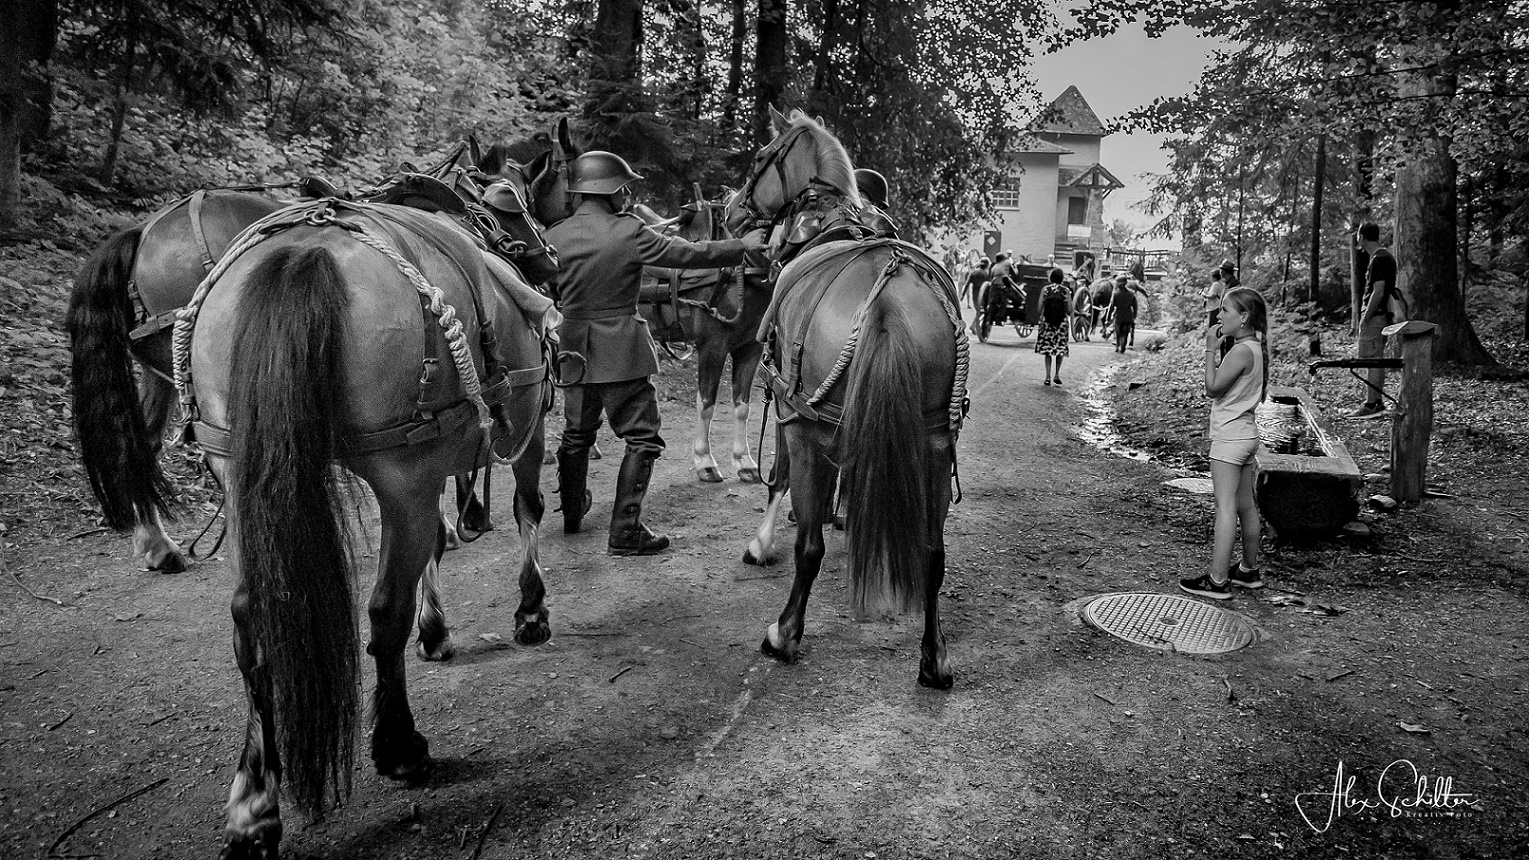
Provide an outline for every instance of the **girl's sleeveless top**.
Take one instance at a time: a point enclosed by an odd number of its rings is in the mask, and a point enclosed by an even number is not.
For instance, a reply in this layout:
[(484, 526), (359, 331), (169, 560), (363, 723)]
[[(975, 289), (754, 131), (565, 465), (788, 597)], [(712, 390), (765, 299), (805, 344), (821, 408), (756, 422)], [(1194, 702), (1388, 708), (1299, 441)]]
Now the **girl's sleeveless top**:
[(1236, 343), (1232, 349), (1245, 348), (1251, 350), (1252, 360), (1250, 368), (1239, 377), (1228, 391), (1212, 401), (1210, 416), (1210, 437), (1212, 441), (1222, 441), (1256, 439), (1258, 435), (1255, 418), (1255, 410), (1261, 399), (1263, 384), (1263, 354), (1258, 340)]

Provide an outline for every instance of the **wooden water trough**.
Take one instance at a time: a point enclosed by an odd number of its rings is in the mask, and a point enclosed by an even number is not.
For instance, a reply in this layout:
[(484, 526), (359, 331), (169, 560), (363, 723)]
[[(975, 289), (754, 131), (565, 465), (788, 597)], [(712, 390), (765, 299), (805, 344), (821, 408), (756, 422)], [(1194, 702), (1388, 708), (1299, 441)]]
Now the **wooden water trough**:
[(1260, 513), (1278, 537), (1318, 537), (1334, 535), (1357, 516), (1364, 480), (1350, 453), (1303, 389), (1285, 386), (1269, 386), (1268, 403), (1259, 413), (1261, 443), (1257, 455), (1258, 469), (1257, 497)]

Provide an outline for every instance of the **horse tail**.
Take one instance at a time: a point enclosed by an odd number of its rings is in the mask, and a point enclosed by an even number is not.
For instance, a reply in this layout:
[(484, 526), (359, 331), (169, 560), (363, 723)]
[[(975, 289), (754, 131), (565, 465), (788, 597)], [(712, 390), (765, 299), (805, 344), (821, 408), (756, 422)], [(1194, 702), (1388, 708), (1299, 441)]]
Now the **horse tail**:
[(352, 591), (353, 565), (341, 491), (332, 466), (346, 393), (342, 359), (344, 315), (348, 302), (342, 273), (328, 249), (280, 249), (253, 268), (239, 301), (232, 344), (228, 419), (232, 430), (231, 500), (238, 527), (238, 563), (247, 604), (249, 636), (270, 679), (281, 766), (298, 807), (314, 814), (322, 813), (331, 787), (337, 803), (348, 792), (357, 708), (357, 628)]
[(855, 616), (864, 617), (872, 611), (905, 611), (922, 601), (929, 556), (930, 509), (928, 504), (930, 457), (921, 408), (922, 370), (913, 329), (904, 307), (885, 292), (869, 305), (859, 333), (859, 345), (849, 369), (840, 442), (841, 492), (848, 500), (847, 545)]
[(86, 261), (76, 280), (65, 318), (72, 349), (71, 373), (74, 422), (89, 483), (101, 506), (106, 525), (121, 530), (152, 519), (156, 513), (166, 513), (173, 492), (157, 461), (158, 440), (152, 438), (138, 397), (134, 373), (130, 333), (136, 319), (129, 286), (143, 228), (135, 227), (114, 235)]

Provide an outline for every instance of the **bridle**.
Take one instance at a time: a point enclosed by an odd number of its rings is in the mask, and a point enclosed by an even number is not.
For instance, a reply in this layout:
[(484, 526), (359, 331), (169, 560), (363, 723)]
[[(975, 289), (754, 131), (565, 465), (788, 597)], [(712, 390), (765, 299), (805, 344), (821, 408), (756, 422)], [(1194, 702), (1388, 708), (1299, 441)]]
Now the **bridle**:
[[(770, 166), (775, 168), (783, 198), (787, 191), (788, 185), (784, 165), (785, 157), (799, 140), (809, 132), (807, 126), (796, 126), (774, 140), (757, 155), (740, 193), (742, 207), (753, 217), (753, 226), (768, 225), (768, 229), (772, 229), (791, 211), (794, 200), (788, 200), (770, 218), (761, 212), (755, 201), (759, 181)], [(814, 182), (808, 181), (809, 190)]]

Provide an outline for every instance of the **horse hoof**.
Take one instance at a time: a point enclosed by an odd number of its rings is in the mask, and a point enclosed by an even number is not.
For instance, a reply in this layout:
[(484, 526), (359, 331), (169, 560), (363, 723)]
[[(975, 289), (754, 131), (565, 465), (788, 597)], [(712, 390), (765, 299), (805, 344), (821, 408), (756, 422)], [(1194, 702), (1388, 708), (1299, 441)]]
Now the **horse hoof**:
[(428, 646), (424, 641), (417, 642), (416, 650), (419, 657), (423, 660), (430, 662), (440, 662), (449, 661), (455, 654), (455, 646), (451, 639), (448, 637), (433, 647)]
[(515, 633), (515, 638), (518, 643), (525, 646), (536, 646), (547, 642), (551, 636), (550, 626), (544, 616), (534, 620), (522, 621), (517, 626)]
[(922, 686), (940, 690), (950, 690), (953, 686), (953, 674), (947, 670), (936, 672), (931, 672), (921, 668), (917, 682)]
[(384, 772), (379, 768), (379, 773), (392, 780), (414, 786), (421, 785), (428, 780), (434, 769), (434, 760), (427, 755), (413, 763), (406, 765), (397, 765)]
[(701, 482), (710, 483), (721, 483), (723, 479), (718, 469), (713, 466), (696, 469), (697, 477)]
[(219, 860), (279, 860), (280, 827), (278, 823), (273, 833), (268, 830), (260, 834), (258, 838), (231, 838), (224, 845), (219, 854)]
[(445, 536), (444, 551), (454, 551), (459, 549), (464, 545), (458, 536), (455, 528), (446, 528)]
[(794, 650), (782, 649), (778, 649), (772, 644), (768, 636), (761, 642), (760, 651), (764, 654), (786, 664), (795, 664), (797, 660)]
[(738, 478), (740, 482), (750, 484), (756, 484), (761, 483), (761, 474), (759, 468), (743, 468), (738, 470)]
[(745, 564), (757, 566), (768, 566), (772, 565), (776, 560), (762, 550), (756, 550), (755, 546), (757, 539), (745, 549), (742, 560)]
[(167, 574), (176, 574), (186, 572), (190, 566), (185, 556), (180, 551), (169, 551), (156, 558), (151, 557), (145, 560), (149, 570)]

